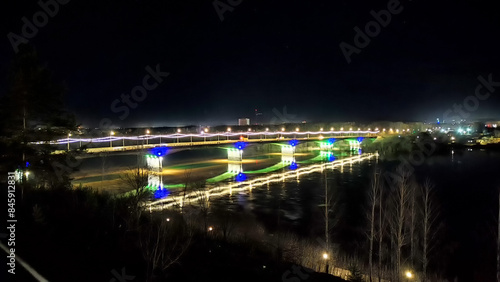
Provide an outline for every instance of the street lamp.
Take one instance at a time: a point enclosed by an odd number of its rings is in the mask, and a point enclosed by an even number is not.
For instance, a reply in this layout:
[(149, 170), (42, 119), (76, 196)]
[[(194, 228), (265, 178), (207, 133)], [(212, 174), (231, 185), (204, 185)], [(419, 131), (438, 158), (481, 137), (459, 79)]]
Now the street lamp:
[(406, 271), (405, 275), (408, 279), (412, 279), (413, 277), (413, 275), (411, 271)]
[(70, 148), (68, 147), (70, 146), (69, 143), (69, 137), (73, 136), (70, 134), (72, 133), (68, 133), (67, 146), (67, 150), (68, 152)]
[(229, 132), (231, 132), (231, 128), (229, 126), (227, 129), (228, 134), (227, 132), (227, 140), (229, 140)]
[(329, 257), (327, 253), (326, 252), (322, 254), (322, 258), (325, 260), (326, 266), (325, 272), (328, 273), (329, 273), (329, 269), (328, 260)]
[(149, 141), (148, 137), (150, 133), (150, 130), (146, 130), (146, 136), (147, 146), (148, 144), (148, 139)]
[(115, 134), (112, 130), (110, 133), (110, 149), (112, 146), (112, 139), (111, 139), (114, 134)]

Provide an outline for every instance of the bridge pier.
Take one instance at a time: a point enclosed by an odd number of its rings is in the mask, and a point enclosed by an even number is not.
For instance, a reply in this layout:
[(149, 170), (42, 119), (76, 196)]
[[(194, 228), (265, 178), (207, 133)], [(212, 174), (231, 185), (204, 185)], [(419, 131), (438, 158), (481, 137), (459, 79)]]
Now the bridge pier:
[(294, 155), (295, 153), (295, 146), (289, 145), (285, 145), (281, 147), (281, 151), (282, 155)]
[(162, 172), (162, 165), (163, 157), (160, 156), (160, 157), (153, 155), (146, 155), (147, 166), (149, 170), (156, 172)]

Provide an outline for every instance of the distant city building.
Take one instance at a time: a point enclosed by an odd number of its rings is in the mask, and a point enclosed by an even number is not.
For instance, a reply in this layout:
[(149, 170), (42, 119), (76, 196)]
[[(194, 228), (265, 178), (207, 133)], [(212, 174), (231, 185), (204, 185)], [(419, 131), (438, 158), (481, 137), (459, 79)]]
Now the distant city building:
[(238, 120), (238, 125), (241, 126), (250, 125), (250, 119), (248, 118), (241, 118), (239, 119)]

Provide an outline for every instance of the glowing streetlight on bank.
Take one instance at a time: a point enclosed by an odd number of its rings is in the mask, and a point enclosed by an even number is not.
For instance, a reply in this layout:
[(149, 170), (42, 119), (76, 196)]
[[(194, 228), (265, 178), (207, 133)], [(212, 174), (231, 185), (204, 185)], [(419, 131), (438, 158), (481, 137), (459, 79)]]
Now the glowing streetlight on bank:
[(406, 271), (405, 276), (409, 279), (413, 278), (413, 276), (412, 272), (408, 271)]
[(110, 147), (112, 147), (112, 139), (111, 139), (114, 134), (115, 134), (112, 130), (110, 133)]
[(69, 143), (69, 137), (73, 136), (72, 135), (71, 133), (68, 133), (67, 146), (67, 150), (68, 152), (70, 148), (68, 147), (70, 146)]

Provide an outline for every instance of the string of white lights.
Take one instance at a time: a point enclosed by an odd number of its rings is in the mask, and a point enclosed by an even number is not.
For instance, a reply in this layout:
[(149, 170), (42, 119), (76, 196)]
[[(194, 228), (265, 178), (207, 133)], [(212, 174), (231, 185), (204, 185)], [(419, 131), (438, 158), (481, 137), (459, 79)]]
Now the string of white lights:
[[(155, 135), (125, 136), (110, 136), (95, 138), (70, 138), (70, 137), (47, 142), (47, 141), (30, 142), (33, 144), (46, 144), (59, 145), (78, 142), (87, 143), (100, 143), (127, 140), (136, 141), (158, 139), (160, 138), (165, 139), (196, 138), (226, 137), (243, 136), (260, 136), (286, 135), (288, 136), (293, 135), (297, 136), (312, 135), (339, 135), (348, 134), (357, 135), (359, 134), (364, 135), (377, 134), (381, 131), (359, 130), (343, 130), (339, 131), (308, 131), (304, 132), (298, 131), (283, 131), (271, 132), (267, 131), (259, 132), (241, 132), (207, 133), (187, 134), (173, 133), (175, 134)], [(355, 136), (359, 138), (363, 136)]]

